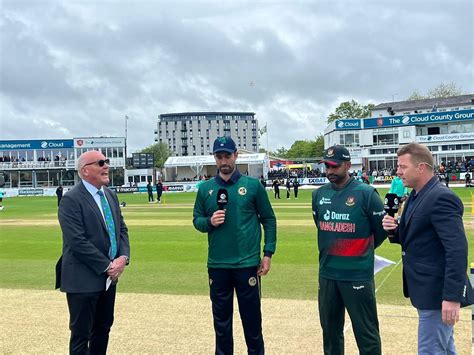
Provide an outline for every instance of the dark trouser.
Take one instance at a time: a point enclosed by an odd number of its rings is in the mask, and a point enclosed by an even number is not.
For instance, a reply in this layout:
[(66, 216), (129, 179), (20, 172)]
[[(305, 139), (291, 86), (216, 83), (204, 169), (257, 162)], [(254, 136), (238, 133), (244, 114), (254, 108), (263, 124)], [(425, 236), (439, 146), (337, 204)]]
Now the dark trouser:
[(262, 327), (260, 293), (260, 279), (257, 275), (257, 267), (234, 269), (208, 269), (209, 276), (210, 292), (216, 337), (216, 349), (215, 353), (221, 355), (234, 353), (233, 344), (232, 325), (233, 313), (233, 299), (234, 289), (236, 290), (238, 305), (248, 351), (248, 354), (252, 354), (259, 355), (264, 354), (264, 344), (262, 332)]
[(153, 194), (152, 192), (148, 192), (148, 200), (149, 202), (153, 202), (154, 201)]
[(319, 282), (318, 300), (320, 321), (322, 327), (323, 333), (324, 354), (329, 355), (344, 354), (344, 323), (345, 310), (346, 308), (351, 320), (354, 333), (360, 354), (375, 355), (381, 354), (381, 344), (377, 314), (374, 286), (374, 281), (341, 281), (331, 280), (320, 277)]
[(109, 337), (109, 333), (114, 320), (114, 307), (116, 291), (116, 285), (111, 285), (108, 291), (85, 293), (67, 293), (67, 299), (70, 316), (70, 328), (71, 332), (70, 345), (70, 354), (106, 354)]
[(291, 197), (290, 196), (291, 190), (289, 189), (287, 189), (287, 199)]
[(157, 194), (157, 201), (161, 201), (162, 191), (158, 191)]
[(280, 198), (280, 193), (279, 189), (277, 189), (279, 190), (275, 189), (275, 199), (278, 198)]
[(62, 196), (58, 196), (57, 199), (57, 204), (59, 207), (60, 202), (62, 198)]
[(295, 187), (294, 190), (294, 194), (295, 198), (298, 198), (298, 188)]

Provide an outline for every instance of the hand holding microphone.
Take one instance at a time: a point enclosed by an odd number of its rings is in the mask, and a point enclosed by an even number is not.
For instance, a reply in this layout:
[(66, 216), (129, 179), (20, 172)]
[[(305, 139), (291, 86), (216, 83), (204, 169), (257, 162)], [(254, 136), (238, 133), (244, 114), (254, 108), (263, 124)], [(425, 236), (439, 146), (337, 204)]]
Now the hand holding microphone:
[(400, 202), (399, 198), (396, 194), (390, 193), (386, 195), (384, 201), (384, 209), (386, 213), (382, 221), (383, 228), (388, 232), (389, 236), (393, 236), (394, 232), (398, 225), (397, 219), (394, 218), (395, 214), (399, 211)]
[(227, 205), (228, 201), (228, 191), (225, 189), (219, 189), (217, 195), (217, 200), (218, 210), (214, 212), (212, 216), (211, 217), (211, 224), (215, 227), (217, 227), (225, 222), (225, 206)]

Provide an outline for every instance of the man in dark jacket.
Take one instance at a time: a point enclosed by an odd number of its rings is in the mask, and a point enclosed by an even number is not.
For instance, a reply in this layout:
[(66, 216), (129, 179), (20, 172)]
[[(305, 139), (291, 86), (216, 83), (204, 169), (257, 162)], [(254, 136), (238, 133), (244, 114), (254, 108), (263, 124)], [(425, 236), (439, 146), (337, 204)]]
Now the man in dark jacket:
[(110, 331), (114, 318), (114, 308), (116, 292), (116, 284), (130, 258), (130, 248), (127, 229), (122, 216), (116, 194), (105, 186), (109, 183), (109, 161), (99, 151), (87, 151), (78, 158), (78, 171), (82, 181), (64, 195), (59, 207), (58, 217), (62, 232), (63, 242), (62, 255), (56, 266), (56, 287), (66, 294), (70, 317), (69, 328), (71, 332), (69, 347), (70, 354), (106, 354)]
[(57, 200), (57, 205), (59, 206), (61, 200), (63, 196), (63, 188), (61, 184), (56, 190)]
[(147, 187), (146, 185), (148, 196), (148, 201), (150, 202), (154, 202), (153, 193), (153, 191), (151, 183), (152, 182), (148, 182)]
[(457, 195), (440, 183), (433, 171), (434, 162), (431, 153), (426, 146), (414, 142), (401, 147), (398, 151), (398, 174), (406, 187), (413, 188), (399, 222), (393, 217), (386, 215), (383, 220), (384, 230), (395, 232), (389, 241), (401, 244), (403, 264), (403, 291), (405, 296), (410, 298), (412, 304), (418, 311), (419, 316), (418, 339), (418, 354), (456, 354), (454, 339), (454, 325), (459, 321), (460, 307), (473, 303), (473, 292), (466, 274), (468, 253), (468, 247), (463, 224), (463, 204)]
[(163, 184), (161, 180), (158, 180), (157, 184), (156, 185), (157, 201), (159, 203), (161, 203), (161, 198), (163, 191)]

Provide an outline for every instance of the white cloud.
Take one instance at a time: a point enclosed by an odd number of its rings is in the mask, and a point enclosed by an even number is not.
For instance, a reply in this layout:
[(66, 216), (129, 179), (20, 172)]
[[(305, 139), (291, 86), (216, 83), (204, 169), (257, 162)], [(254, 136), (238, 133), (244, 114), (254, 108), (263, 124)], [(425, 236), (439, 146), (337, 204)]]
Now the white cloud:
[(468, 92), (474, 92), (474, 54), (465, 34), (474, 33), (472, 17), (473, 4), (468, 0), (453, 1), (448, 5), (443, 1), (417, 2), (334, 1), (330, 2), (298, 1), (294, 2), (214, 1), (189, 2), (79, 1), (70, 2), (47, 0), (38, 1), (6, 0), (0, 18), (0, 77), (1, 139), (67, 138), (105, 134), (124, 136), (124, 115), (129, 115), (129, 143), (131, 152), (154, 143), (153, 131), (159, 113), (191, 111), (256, 111), (261, 126), (268, 121), (270, 148), (289, 147), (295, 139), (311, 139), (324, 130), (326, 117), (341, 101), (355, 99), (363, 103), (389, 101), (395, 92), (400, 101), (416, 90), (424, 92), (442, 82), (454, 82)]

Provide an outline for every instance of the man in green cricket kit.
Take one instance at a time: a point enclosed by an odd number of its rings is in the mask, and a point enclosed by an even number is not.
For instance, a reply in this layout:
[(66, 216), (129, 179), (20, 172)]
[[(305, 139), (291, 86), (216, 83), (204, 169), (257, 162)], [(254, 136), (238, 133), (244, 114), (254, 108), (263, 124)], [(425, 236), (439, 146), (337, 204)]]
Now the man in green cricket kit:
[(377, 314), (374, 285), (374, 249), (382, 243), (387, 235), (381, 224), (384, 213), (383, 203), (373, 187), (356, 180), (349, 175), (351, 164), (349, 151), (342, 146), (333, 146), (325, 150), (323, 161), (326, 167), (326, 177), (330, 182), (313, 192), (312, 201), (313, 217), (318, 230), (319, 266), (319, 285), (318, 300), (320, 321), (323, 333), (324, 354), (344, 354), (344, 320), (346, 308), (351, 319), (353, 330), (360, 354), (381, 355), (381, 344)]
[[(233, 296), (235, 288), (246, 342), (249, 354), (264, 354), (264, 344), (262, 332), (260, 277), (266, 275), (270, 269), (272, 256), (276, 248), (276, 220), (266, 191), (258, 179), (243, 175), (235, 168), (238, 155), (235, 143), (230, 137), (218, 137), (214, 142), (213, 151), (218, 171), (217, 176), (201, 185), (197, 193), (193, 214), (193, 224), (197, 230), (208, 233), (208, 268), (210, 292), (216, 337), (216, 354), (233, 354), (232, 320), (233, 316)], [(261, 247), (262, 230), (263, 225), (264, 235), (263, 258)]]

